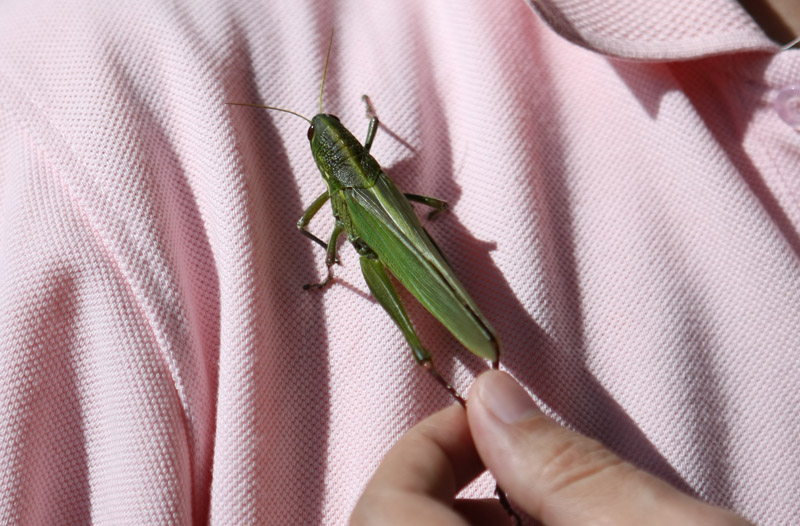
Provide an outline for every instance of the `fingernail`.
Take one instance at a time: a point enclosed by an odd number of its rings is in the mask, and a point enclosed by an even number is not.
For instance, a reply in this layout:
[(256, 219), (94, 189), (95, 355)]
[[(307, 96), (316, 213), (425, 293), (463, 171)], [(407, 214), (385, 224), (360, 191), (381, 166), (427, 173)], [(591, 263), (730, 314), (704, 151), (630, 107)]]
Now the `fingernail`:
[(488, 372), (482, 382), (478, 384), (478, 396), (486, 408), (500, 420), (506, 424), (514, 424), (541, 413), (527, 392), (509, 375), (501, 372)]

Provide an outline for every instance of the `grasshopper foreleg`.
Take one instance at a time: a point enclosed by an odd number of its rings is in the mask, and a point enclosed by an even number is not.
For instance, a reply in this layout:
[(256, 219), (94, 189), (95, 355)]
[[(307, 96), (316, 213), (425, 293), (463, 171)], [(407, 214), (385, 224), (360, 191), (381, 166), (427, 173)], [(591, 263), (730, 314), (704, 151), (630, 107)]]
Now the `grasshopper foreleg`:
[(362, 95), (362, 100), (366, 106), (366, 115), (370, 120), (367, 133), (364, 144), (364, 148), (367, 153), (369, 153), (371, 147), (380, 124), (379, 120), (371, 104), (369, 97), (366, 95)]
[(328, 245), (306, 229), (311, 220), (330, 197), (327, 191), (316, 199), (306, 210), (297, 222), (297, 227), (303, 235), (314, 241), (327, 250)]
[(441, 375), (434, 366), (432, 357), (429, 351), (423, 347), (410, 319), (407, 314), (396, 290), (389, 278), (384, 265), (372, 255), (362, 255), (360, 261), (363, 274), (371, 292), (399, 328), (410, 346), (416, 362), (431, 374), (438, 383), (444, 387), (447, 391), (460, 405), (465, 406), (465, 400)]

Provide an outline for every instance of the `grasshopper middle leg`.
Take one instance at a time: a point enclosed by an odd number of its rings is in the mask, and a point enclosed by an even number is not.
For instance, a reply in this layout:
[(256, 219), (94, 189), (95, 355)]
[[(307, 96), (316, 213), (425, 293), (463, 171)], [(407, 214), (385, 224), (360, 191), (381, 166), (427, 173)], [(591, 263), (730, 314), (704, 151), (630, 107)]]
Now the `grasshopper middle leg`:
[(408, 200), (421, 203), (434, 209), (428, 215), (428, 219), (434, 219), (435, 217), (449, 209), (449, 204), (445, 201), (431, 197), (414, 194), (406, 193), (405, 196)]
[(323, 288), (330, 283), (333, 277), (332, 269), (333, 265), (337, 263), (337, 254), (338, 240), (344, 229), (344, 225), (337, 222), (331, 234), (329, 242), (325, 245), (326, 249), (326, 260), (327, 276), (322, 282), (314, 284), (307, 284), (303, 286), (304, 291), (313, 288)]

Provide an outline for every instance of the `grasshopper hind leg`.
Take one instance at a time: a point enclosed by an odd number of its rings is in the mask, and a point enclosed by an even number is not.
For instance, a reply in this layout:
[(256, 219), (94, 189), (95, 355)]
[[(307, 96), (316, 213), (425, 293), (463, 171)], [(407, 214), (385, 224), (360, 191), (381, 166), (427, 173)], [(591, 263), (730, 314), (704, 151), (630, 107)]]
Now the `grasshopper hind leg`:
[(436, 369), (433, 364), (432, 359), (427, 359), (419, 363), (424, 369), (430, 373), (433, 377), (462, 407), (466, 408), (466, 400), (459, 394), (455, 388), (446, 381)]
[[(393, 285), (390, 281), (384, 265), (365, 247), (361, 247), (359, 251), (361, 255), (360, 261), (363, 274), (371, 292), (401, 330), (412, 350), (415, 361), (431, 374), (434, 378), (462, 407), (466, 408), (466, 401), (441, 375), (434, 366), (431, 354), (422, 346), (410, 320)], [(495, 492), (502, 506), (512, 520), (515, 525), (521, 525), (521, 519), (511, 506), (505, 493), (500, 486), (496, 485)], [(492, 365), (497, 369), (497, 362)]]
[(384, 265), (371, 254), (362, 254), (360, 259), (362, 271), (370, 291), (400, 329), (411, 348), (415, 360), (421, 366), (461, 405), (465, 407), (466, 403), (464, 398), (445, 380), (434, 366), (431, 354), (423, 347), (395, 289), (389, 278)]

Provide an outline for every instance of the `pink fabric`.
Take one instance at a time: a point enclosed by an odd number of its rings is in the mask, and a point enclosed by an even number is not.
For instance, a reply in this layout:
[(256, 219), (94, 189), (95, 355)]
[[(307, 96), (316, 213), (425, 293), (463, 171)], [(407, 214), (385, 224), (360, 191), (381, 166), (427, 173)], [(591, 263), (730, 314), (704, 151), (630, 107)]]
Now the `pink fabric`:
[[(273, 104), (313, 115), (330, 28), (336, 29), (323, 105), (362, 138), (367, 130), (360, 95), (368, 92), (383, 123), (372, 151), (402, 189), (448, 199), (453, 211), (428, 227), (504, 341), (503, 366), (528, 387), (548, 412), (692, 494), (735, 510), (759, 524), (800, 523), (800, 357), (800, 135), (780, 120), (771, 105), (779, 89), (800, 82), (800, 51), (778, 52), (734, 0), (551, 0), (536, 3), (548, 26), (523, 1), (443, 2), (140, 1), (133, 3), (39, 0), (0, 5), (0, 521), (4, 524), (342, 524), (384, 452), (413, 423), (451, 401), (414, 363), (400, 335), (366, 290), (353, 249), (344, 243), (336, 283), (323, 293), (305, 293), (300, 286), (323, 277), (325, 255), (294, 228), (301, 213), (324, 188), (307, 149), (306, 123), (292, 116), (224, 105), (225, 100)], [(485, 365), (461, 348), (421, 307), (408, 306), (443, 373), (463, 391)], [(324, 237), (332, 224), (326, 207), (311, 228)], [(489, 496), (493, 481), (483, 476), (466, 493)]]

